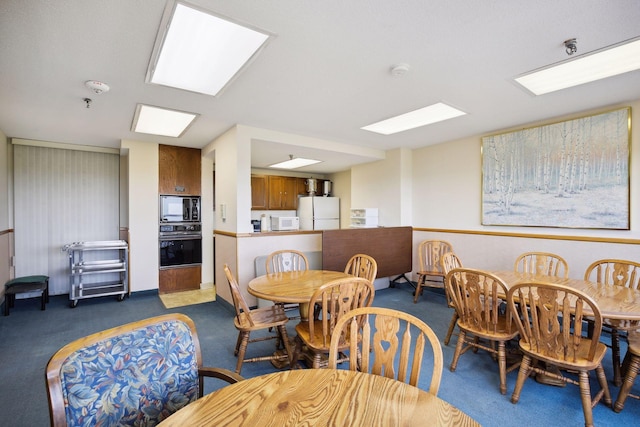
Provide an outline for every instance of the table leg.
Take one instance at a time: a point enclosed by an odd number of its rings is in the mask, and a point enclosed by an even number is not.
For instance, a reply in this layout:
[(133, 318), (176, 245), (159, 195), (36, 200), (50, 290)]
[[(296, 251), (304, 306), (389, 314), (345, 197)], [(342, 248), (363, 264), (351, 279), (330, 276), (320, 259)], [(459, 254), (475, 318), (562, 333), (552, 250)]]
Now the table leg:
[(299, 309), (301, 320), (301, 321), (305, 321), (305, 322), (309, 320), (309, 303), (300, 303), (299, 305)]

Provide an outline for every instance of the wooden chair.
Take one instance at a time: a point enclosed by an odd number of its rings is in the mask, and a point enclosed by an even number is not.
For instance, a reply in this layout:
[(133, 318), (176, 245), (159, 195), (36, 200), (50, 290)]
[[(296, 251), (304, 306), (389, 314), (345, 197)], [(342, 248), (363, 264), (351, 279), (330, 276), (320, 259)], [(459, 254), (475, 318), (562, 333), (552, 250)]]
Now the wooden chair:
[[(304, 346), (312, 355), (312, 368), (319, 368), (323, 363), (322, 356), (328, 354), (332, 334), (336, 324), (345, 313), (355, 308), (371, 306), (375, 291), (372, 283), (365, 278), (351, 277), (331, 281), (322, 286), (314, 293), (310, 299), (309, 307), (320, 306), (319, 310), (315, 310), (313, 318), (299, 323), (296, 327), (297, 337), (293, 360), (298, 361)], [(348, 347), (349, 343), (348, 337), (344, 337), (337, 349), (341, 351)]]
[(438, 240), (425, 240), (420, 243), (418, 247), (420, 269), (417, 273), (418, 279), (414, 296), (414, 303), (417, 303), (419, 297), (422, 293), (422, 287), (426, 286), (429, 287), (444, 288), (444, 274), (440, 260), (443, 255), (448, 252), (453, 252), (452, 246), (449, 242)]
[(302, 252), (295, 250), (279, 250), (269, 254), (266, 260), (266, 270), (267, 274), (289, 271), (301, 271), (308, 270), (309, 266), (309, 262), (306, 256)]
[[(282, 361), (285, 356), (278, 353), (277, 352), (269, 356), (262, 356), (245, 359), (246, 350), (249, 343), (273, 339), (277, 339), (278, 344), (283, 343), (286, 353), (286, 357), (290, 366), (292, 353), (286, 328), (286, 324), (289, 320), (280, 304), (267, 307), (250, 310), (245, 300), (240, 291), (239, 287), (235, 278), (231, 272), (227, 264), (225, 264), (224, 269), (227, 280), (229, 284), (236, 313), (234, 324), (239, 333), (234, 353), (238, 358), (235, 371), (240, 374), (243, 362), (276, 361)], [(269, 335), (253, 339), (249, 339), (252, 331), (268, 329), (276, 328), (276, 335)]]
[(502, 307), (506, 302), (507, 286), (500, 278), (490, 273), (475, 269), (463, 268), (455, 268), (448, 272), (445, 278), (445, 283), (448, 294), (458, 315), (457, 325), (460, 331), (450, 369), (453, 373), (456, 369), (460, 356), (470, 349), (483, 349), (497, 356), (499, 368), (500, 386), (500, 393), (506, 394), (506, 374), (518, 367), (519, 362), (507, 367), (506, 356), (506, 343), (519, 335), (516, 327), (512, 324), (511, 313)]
[[(511, 398), (512, 403), (517, 403), (525, 381), (533, 371), (579, 386), (585, 422), (585, 426), (593, 426), (592, 408), (603, 398), (606, 405), (611, 405), (611, 399), (602, 363), (608, 347), (599, 342), (602, 326), (602, 316), (596, 303), (586, 294), (578, 290), (562, 285), (536, 281), (531, 283), (523, 282), (513, 285), (507, 295), (508, 304), (520, 334), (519, 346), (523, 356), (514, 391)], [(552, 365), (568, 371), (578, 373), (578, 380), (558, 374), (554, 374), (538, 367), (538, 362), (544, 362), (547, 366)], [(593, 313), (594, 330), (592, 338), (583, 336), (584, 310)], [(589, 380), (589, 372), (595, 370), (601, 390), (592, 398)]]
[(627, 397), (632, 397), (636, 399), (640, 399), (640, 395), (635, 394), (631, 394), (631, 389), (634, 383), (640, 369), (640, 331), (629, 331), (628, 336), (628, 349), (626, 354), (624, 363), (625, 369), (622, 370), (626, 372), (617, 398), (614, 404), (613, 408), (615, 412), (620, 412), (623, 408)]
[(350, 258), (345, 268), (344, 272), (352, 275), (356, 277), (363, 277), (373, 283), (377, 275), (377, 261), (372, 257), (365, 254), (356, 254)]
[[(288, 250), (281, 250), (270, 253), (265, 261), (267, 274), (291, 271), (303, 271), (308, 270), (309, 266), (308, 258), (300, 251), (286, 249)], [(294, 310), (299, 308), (297, 304), (286, 304), (278, 302), (276, 304), (282, 306), (287, 311)], [(299, 319), (301, 316), (291, 316), (290, 319)]]
[[(363, 254), (356, 254), (350, 258), (345, 268), (344, 272), (353, 276), (365, 278), (374, 284), (377, 274), (377, 263), (373, 257)], [(320, 310), (321, 306), (316, 304), (315, 310)]]
[[(441, 261), (443, 272), (446, 275), (450, 271), (455, 268), (459, 268), (463, 267), (463, 266), (459, 258), (452, 252), (447, 252), (442, 256)], [(446, 285), (445, 287), (445, 292), (447, 296), (448, 306), (454, 309), (452, 317), (444, 340), (444, 344), (448, 345), (456, 325), (458, 319), (458, 315), (456, 310), (451, 299), (448, 295)]]
[(330, 345), (328, 368), (336, 369), (339, 356), (339, 349), (345, 336), (360, 338), (349, 340), (349, 369), (383, 376), (416, 386), (418, 385), (427, 340), (431, 349), (433, 362), (429, 392), (435, 396), (438, 392), (443, 368), (443, 354), (438, 338), (431, 328), (421, 320), (407, 313), (387, 308), (373, 307), (361, 307), (348, 312), (337, 321)]
[(514, 271), (530, 273), (536, 275), (544, 275), (564, 278), (568, 278), (569, 272), (568, 262), (561, 257), (555, 254), (544, 252), (525, 252), (517, 257), (514, 266)]
[[(640, 263), (628, 260), (610, 259), (602, 259), (592, 263), (585, 271), (584, 279), (590, 281), (612, 286), (621, 286), (640, 290)], [(603, 326), (606, 331), (610, 332), (611, 338), (610, 346), (612, 350), (613, 376), (613, 382), (615, 386), (620, 386), (622, 382), (621, 369), (620, 339), (626, 337), (628, 331), (640, 328), (640, 322), (617, 320), (603, 319)]]
[(71, 342), (56, 352), (49, 361), (46, 368), (47, 390), (51, 425), (57, 427), (95, 425), (156, 425), (174, 412), (202, 396), (204, 377), (213, 377), (232, 383), (242, 380), (240, 376), (225, 369), (203, 367), (200, 346), (194, 322), (183, 314), (173, 313), (142, 320), (99, 332)]

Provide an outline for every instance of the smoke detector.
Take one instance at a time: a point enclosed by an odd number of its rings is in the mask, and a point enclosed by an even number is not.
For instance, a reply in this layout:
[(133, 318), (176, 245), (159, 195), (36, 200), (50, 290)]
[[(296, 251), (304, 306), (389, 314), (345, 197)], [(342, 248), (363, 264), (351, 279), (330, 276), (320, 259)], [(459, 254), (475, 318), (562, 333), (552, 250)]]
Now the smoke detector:
[(391, 67), (390, 72), (395, 77), (404, 75), (405, 74), (409, 71), (410, 67), (408, 64), (404, 63), (400, 63)]
[(110, 89), (108, 85), (102, 82), (93, 80), (89, 80), (85, 82), (85, 86), (96, 94), (101, 94), (109, 91), (109, 89)]

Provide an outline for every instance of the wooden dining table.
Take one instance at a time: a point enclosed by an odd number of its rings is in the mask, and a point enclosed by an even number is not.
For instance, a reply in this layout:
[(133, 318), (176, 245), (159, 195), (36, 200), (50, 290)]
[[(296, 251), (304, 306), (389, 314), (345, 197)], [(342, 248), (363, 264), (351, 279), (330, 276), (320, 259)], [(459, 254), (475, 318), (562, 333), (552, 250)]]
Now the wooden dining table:
[(343, 272), (324, 270), (306, 270), (302, 271), (292, 271), (268, 274), (254, 278), (248, 284), (248, 292), (256, 297), (272, 301), (286, 303), (299, 303), (301, 319), (306, 320), (308, 319), (309, 310), (308, 303), (314, 292), (323, 285), (333, 280), (351, 277), (351, 275)]
[(608, 285), (597, 283), (582, 279), (576, 279), (542, 275), (505, 270), (506, 271), (491, 271), (491, 273), (502, 279), (506, 284), (508, 288), (519, 282), (530, 281), (541, 281), (562, 284), (581, 291), (594, 299), (600, 310), (603, 318), (614, 320), (640, 321), (640, 291), (622, 286)]
[(247, 379), (220, 389), (193, 402), (176, 412), (161, 423), (162, 427), (181, 426), (275, 426), (279, 427), (304, 425), (313, 426), (387, 427), (398, 426), (480, 426), (474, 419), (452, 405), (430, 393), (402, 382), (377, 375), (347, 370), (325, 369), (305, 369), (284, 371)]

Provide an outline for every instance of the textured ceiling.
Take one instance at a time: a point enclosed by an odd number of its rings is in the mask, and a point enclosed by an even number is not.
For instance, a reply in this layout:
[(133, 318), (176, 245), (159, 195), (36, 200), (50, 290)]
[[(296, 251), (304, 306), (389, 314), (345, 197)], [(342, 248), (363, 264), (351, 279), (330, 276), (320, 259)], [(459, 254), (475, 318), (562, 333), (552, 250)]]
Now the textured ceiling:
[[(286, 159), (289, 154), (323, 157), (317, 173), (347, 169), (350, 164), (373, 160), (375, 156), (358, 154), (353, 146), (376, 150), (421, 147), (640, 99), (640, 71), (535, 98), (514, 83), (512, 78), (525, 72), (567, 59), (562, 41), (574, 37), (578, 39), (578, 55), (640, 36), (640, 3), (636, 0), (540, 0), (450, 1), (420, 0), (390, 1), (377, 0), (325, 1), (299, 0), (195, 0), (191, 3), (276, 35), (259, 55), (217, 98), (145, 83), (145, 75), (167, 1), (97, 0), (1, 0), (0, 5), (0, 130), (10, 137), (117, 148), (126, 139), (201, 148), (236, 124), (296, 135), (318, 142), (296, 151), (295, 143), (272, 140), (254, 141), (252, 158), (255, 168)], [(201, 114), (181, 139), (154, 137), (129, 131), (137, 102)], [(441, 101), (469, 113), (463, 117), (386, 137), (359, 129), (364, 125)], [(106, 82), (112, 90), (97, 97), (84, 87), (84, 81), (92, 79)], [(410, 72), (400, 77), (391, 76), (390, 67), (401, 62), (410, 64)], [(94, 98), (90, 109), (85, 108), (84, 97)]]

